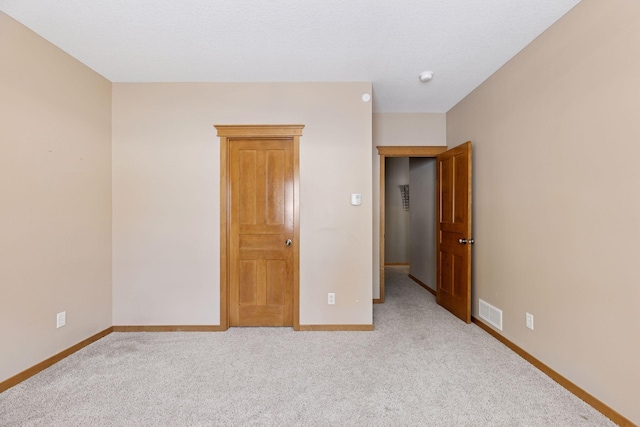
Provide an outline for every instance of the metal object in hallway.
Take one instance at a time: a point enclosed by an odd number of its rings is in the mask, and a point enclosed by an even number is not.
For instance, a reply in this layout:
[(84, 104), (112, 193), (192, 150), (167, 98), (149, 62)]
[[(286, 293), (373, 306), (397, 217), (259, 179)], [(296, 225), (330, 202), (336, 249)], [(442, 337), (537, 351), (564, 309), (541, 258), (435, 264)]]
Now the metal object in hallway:
[(409, 185), (399, 185), (401, 193), (403, 211), (409, 211), (410, 202), (409, 199)]

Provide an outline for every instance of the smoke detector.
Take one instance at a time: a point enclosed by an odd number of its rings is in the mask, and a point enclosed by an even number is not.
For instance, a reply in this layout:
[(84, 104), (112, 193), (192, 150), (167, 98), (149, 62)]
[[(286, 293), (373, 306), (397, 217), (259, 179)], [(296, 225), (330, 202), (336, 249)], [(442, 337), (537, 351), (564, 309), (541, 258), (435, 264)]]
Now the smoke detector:
[(421, 73), (420, 72), (419, 77), (420, 81), (425, 82), (432, 80), (434, 75), (433, 71), (425, 71)]

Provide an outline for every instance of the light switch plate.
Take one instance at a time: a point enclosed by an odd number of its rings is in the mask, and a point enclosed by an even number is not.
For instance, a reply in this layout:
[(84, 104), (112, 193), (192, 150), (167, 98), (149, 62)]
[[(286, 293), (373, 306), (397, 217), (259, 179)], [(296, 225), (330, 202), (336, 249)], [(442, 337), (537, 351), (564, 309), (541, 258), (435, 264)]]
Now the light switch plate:
[(360, 206), (362, 202), (361, 194), (359, 193), (352, 193), (351, 196), (351, 205), (356, 206)]

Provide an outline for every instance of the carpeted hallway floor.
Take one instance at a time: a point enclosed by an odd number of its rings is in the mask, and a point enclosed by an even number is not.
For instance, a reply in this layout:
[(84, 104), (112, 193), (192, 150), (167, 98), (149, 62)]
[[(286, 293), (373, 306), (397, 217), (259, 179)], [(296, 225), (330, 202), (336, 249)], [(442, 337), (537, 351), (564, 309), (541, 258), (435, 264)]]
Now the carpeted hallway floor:
[(596, 426), (613, 425), (609, 420), (570, 393), (476, 326), (464, 324), (436, 304), (433, 296), (410, 280), (404, 268), (390, 268), (386, 282), (387, 303), (374, 306), (375, 332), (294, 332), (288, 328), (235, 328), (223, 333), (113, 333), (48, 369), (0, 395), (0, 426), (111, 426), (182, 425), (377, 426)]

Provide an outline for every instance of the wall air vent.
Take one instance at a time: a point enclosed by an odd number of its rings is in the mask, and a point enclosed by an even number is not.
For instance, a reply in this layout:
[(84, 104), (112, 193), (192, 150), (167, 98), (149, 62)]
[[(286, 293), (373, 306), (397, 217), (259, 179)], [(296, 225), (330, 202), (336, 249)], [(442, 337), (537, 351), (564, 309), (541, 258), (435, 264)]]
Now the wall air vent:
[(484, 320), (502, 332), (502, 310), (499, 309), (486, 302), (479, 298), (479, 314), (480, 318)]

